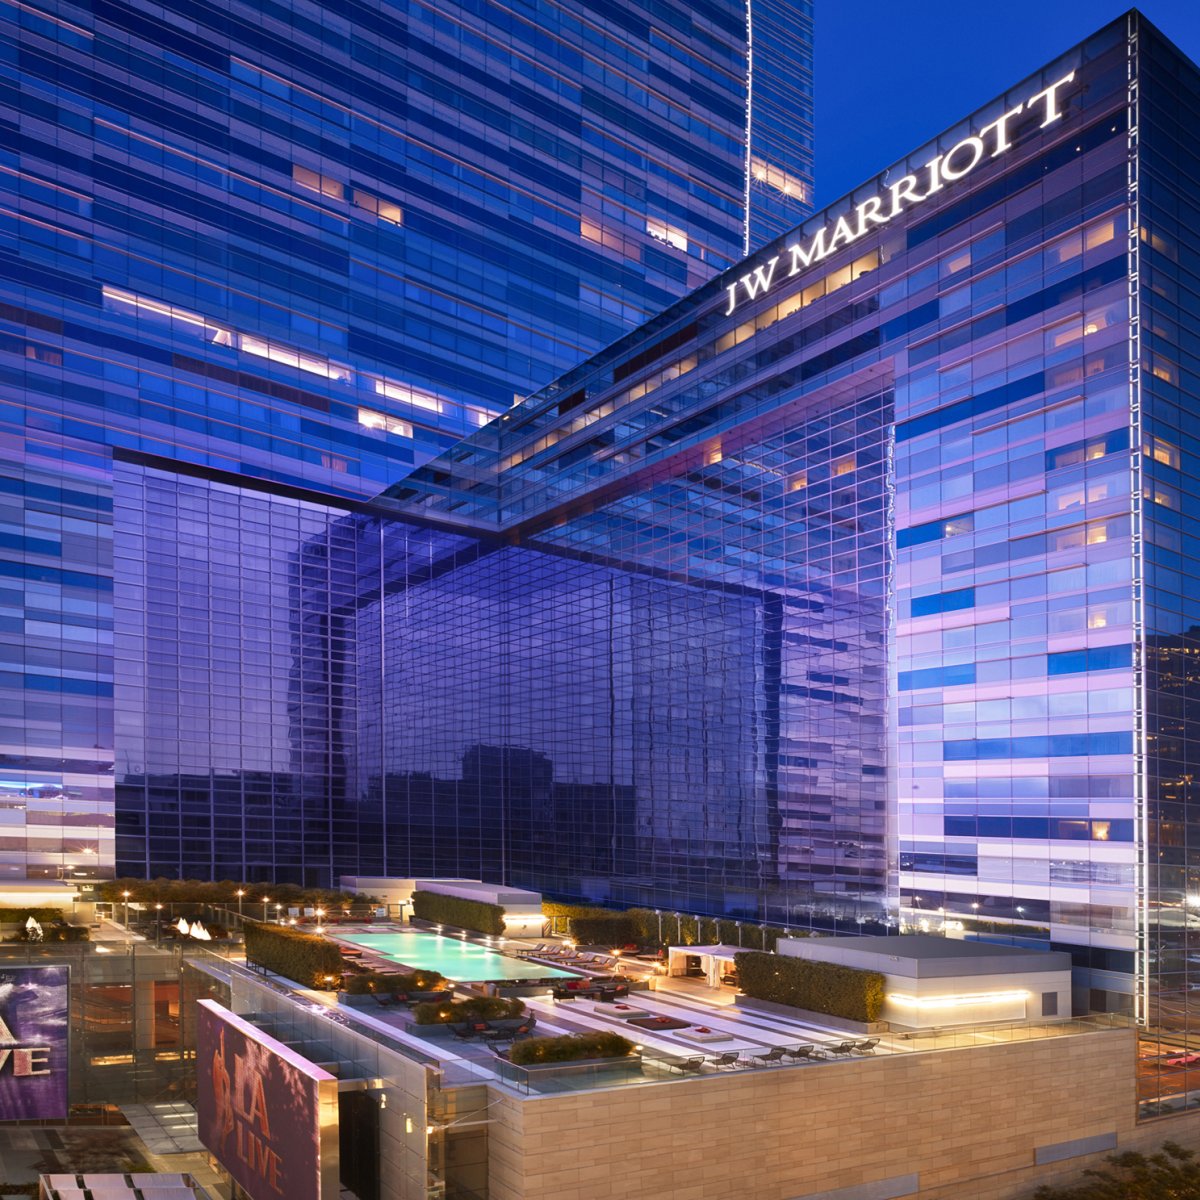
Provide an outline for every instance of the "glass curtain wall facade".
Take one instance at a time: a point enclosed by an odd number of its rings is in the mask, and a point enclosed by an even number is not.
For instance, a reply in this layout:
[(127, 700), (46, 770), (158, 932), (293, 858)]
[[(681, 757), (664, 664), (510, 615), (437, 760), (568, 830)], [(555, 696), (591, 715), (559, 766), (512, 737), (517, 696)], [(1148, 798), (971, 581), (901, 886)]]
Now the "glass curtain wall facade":
[[(504, 563), (535, 553), (626, 574), (671, 601), (634, 619), (614, 600), (567, 606), (543, 637), (496, 639), (489, 674), (465, 638), (462, 677), (523, 678), (496, 736), (442, 722), (448, 753), (484, 738), (567, 768), (569, 780), (629, 789), (610, 875), (573, 879), (568, 848), (521, 880), (585, 895), (656, 902), (667, 892), (709, 912), (750, 913), (773, 920), (898, 918), (905, 926), (1071, 950), (1082, 1007), (1135, 1012), (1159, 1024), (1183, 1010), (1199, 891), (1191, 856), (1191, 660), (1196, 622), (1189, 578), (1196, 389), (1186, 323), (1190, 276), (1187, 121), (1200, 87), (1196, 69), (1133, 13), (504, 417), (388, 493), (407, 515), (461, 529), (489, 527), (509, 542)], [(574, 705), (600, 712), (606, 688), (610, 713), (630, 721), (605, 769), (586, 768), (587, 737), (571, 733)], [(380, 735), (388, 771), (435, 760), (382, 671), (394, 733)], [(493, 592), (497, 630), (531, 621), (530, 575)], [(447, 633), (421, 701), (455, 687), (459, 662)], [(450, 624), (475, 606), (464, 596), (437, 609)], [(458, 573), (449, 563), (435, 587), (449, 591)], [(647, 640), (624, 667), (626, 638)], [(405, 629), (383, 625), (401, 655)]]
[[(757, 114), (748, 105), (751, 15), (743, 2), (581, 5), (181, 2), (0, 4), (0, 439), (1, 710), (3, 714), (0, 877), (107, 874), (113, 869), (115, 783), (121, 784), (125, 867), (269, 874), (316, 853), (289, 825), (344, 786), (337, 757), (304, 757), (318, 709), (285, 696), (307, 670), (288, 661), (290, 576), (334, 501), (367, 498), (740, 257), (765, 218), (798, 220), (810, 201), (786, 181), (810, 175), (811, 7), (801, 0), (764, 19)], [(773, 165), (748, 207), (750, 170), (757, 161)], [(259, 698), (226, 704), (239, 679)], [(797, 146), (809, 153), (791, 165), (772, 157)], [(776, 86), (788, 48), (799, 61)], [(349, 700), (327, 695), (323, 720)], [(304, 709), (297, 736), (282, 714)]]

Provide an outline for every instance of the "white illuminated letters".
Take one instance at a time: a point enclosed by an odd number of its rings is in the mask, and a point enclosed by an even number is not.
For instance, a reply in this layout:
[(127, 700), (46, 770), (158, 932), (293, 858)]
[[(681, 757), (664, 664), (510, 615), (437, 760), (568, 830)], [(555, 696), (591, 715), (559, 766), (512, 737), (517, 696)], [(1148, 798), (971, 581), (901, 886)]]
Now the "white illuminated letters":
[[(983, 161), (995, 158), (1011, 149), (1010, 123), (1023, 113), (1042, 114), (1040, 130), (1063, 118), (1061, 92), (1075, 81), (1075, 70), (1061, 78), (942, 153), (936, 155), (918, 171), (887, 185), (885, 191), (858, 204), (854, 209), (820, 228), (806, 244), (798, 241), (785, 247), (790, 259), (789, 269), (781, 278), (791, 278), (865, 235), (872, 227), (884, 224), (974, 171)], [(742, 298), (752, 300), (772, 289), (781, 255), (776, 255), (727, 286), (728, 306), (724, 315), (731, 315)]]

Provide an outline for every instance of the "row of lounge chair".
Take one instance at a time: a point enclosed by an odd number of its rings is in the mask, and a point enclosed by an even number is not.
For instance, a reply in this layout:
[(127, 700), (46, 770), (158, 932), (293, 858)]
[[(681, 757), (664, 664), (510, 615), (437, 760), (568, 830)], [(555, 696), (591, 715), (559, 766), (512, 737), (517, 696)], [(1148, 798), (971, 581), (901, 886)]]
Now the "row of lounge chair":
[(755, 1052), (744, 1057), (741, 1051), (729, 1051), (712, 1057), (696, 1056), (680, 1060), (675, 1064), (682, 1073), (700, 1073), (706, 1063), (718, 1070), (821, 1061), (858, 1054), (873, 1054), (880, 1038), (868, 1038), (821, 1046), (809, 1044), (792, 1047), (775, 1047), (763, 1052)]
[(616, 956), (592, 952), (579, 952), (564, 946), (556, 946), (542, 943), (537, 946), (514, 951), (519, 957), (562, 965), (570, 965), (593, 970), (612, 970), (618, 966), (620, 959)]

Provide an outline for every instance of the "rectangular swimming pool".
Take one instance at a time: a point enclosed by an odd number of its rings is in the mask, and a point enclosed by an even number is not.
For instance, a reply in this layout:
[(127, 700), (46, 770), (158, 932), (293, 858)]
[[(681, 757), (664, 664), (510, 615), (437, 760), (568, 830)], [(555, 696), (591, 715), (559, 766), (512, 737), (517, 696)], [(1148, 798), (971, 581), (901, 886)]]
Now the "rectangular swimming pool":
[(407, 930), (391, 933), (338, 935), (338, 940), (395, 960), (411, 968), (437, 971), (446, 978), (458, 982), (479, 982), (576, 977), (573, 973), (503, 955), (463, 940), (417, 930)]

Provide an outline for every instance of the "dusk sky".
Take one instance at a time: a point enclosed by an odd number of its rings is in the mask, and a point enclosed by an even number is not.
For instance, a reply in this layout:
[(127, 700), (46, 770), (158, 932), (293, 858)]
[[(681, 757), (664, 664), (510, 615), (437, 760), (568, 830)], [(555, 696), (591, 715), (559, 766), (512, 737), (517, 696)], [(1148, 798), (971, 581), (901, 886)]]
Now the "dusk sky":
[[(816, 0), (816, 203), (821, 208), (870, 178), (1130, 8), (1125, 0), (910, 0)], [(1200, 61), (1200, 4), (1195, 0), (1145, 0), (1140, 10), (1190, 57)]]

